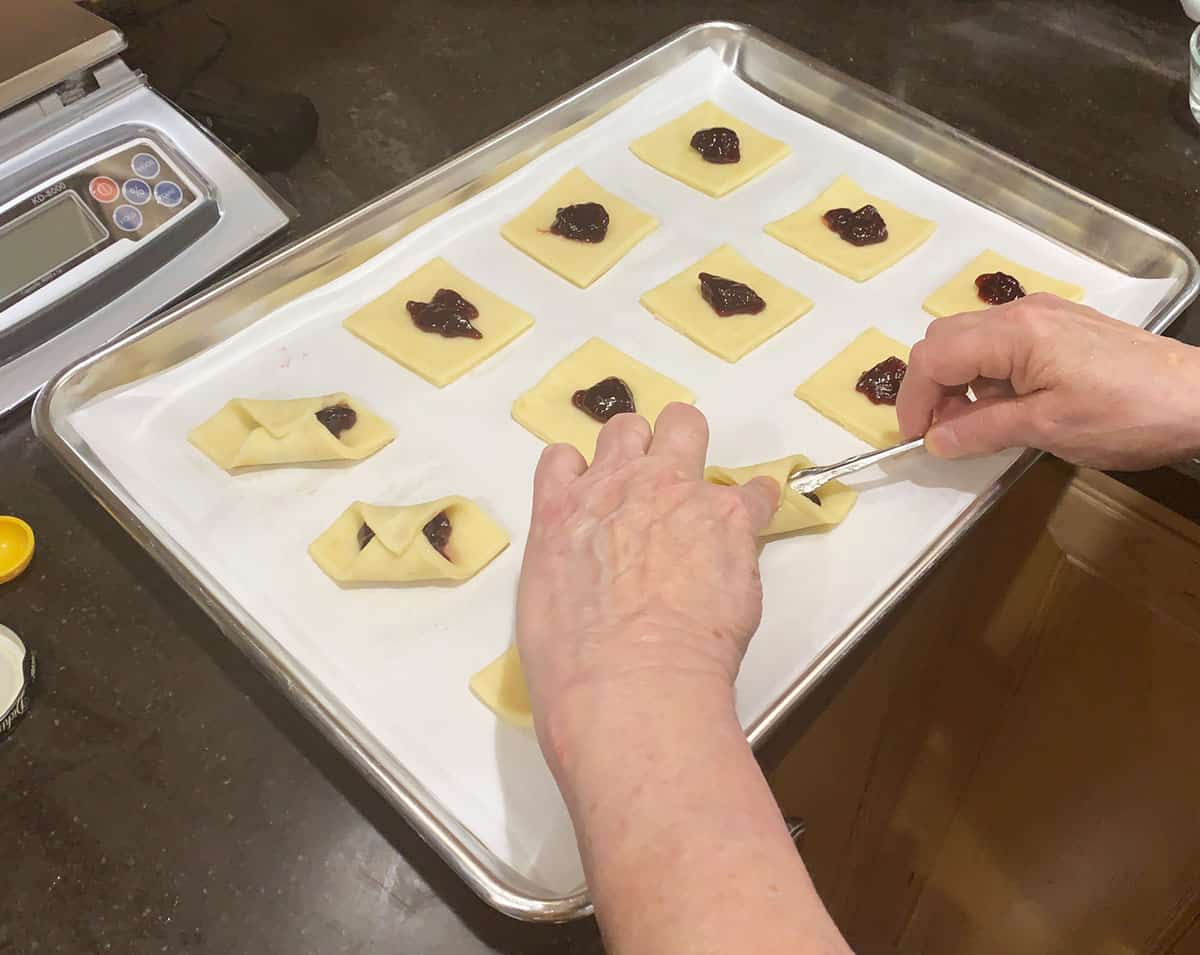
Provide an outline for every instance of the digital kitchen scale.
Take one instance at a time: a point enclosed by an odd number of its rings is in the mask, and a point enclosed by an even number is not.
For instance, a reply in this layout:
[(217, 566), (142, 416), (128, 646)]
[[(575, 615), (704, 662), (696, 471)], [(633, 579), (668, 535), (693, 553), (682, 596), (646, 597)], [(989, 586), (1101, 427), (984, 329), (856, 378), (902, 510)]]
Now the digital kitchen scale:
[(287, 226), (290, 217), (275, 198), (223, 145), (155, 92), (117, 56), (126, 47), (123, 35), (114, 26), (67, 0), (4, 0), (5, 31), (0, 31), (0, 416), (18, 406), (58, 371), (174, 301)]

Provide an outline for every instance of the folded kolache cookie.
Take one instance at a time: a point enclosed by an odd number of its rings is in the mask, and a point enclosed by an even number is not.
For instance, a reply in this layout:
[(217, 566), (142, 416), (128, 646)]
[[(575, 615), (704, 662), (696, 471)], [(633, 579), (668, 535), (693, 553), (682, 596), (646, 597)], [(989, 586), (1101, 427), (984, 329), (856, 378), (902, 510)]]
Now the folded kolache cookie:
[(796, 470), (813, 466), (813, 462), (804, 455), (794, 455), (757, 465), (732, 468), (709, 466), (704, 473), (705, 481), (726, 486), (742, 485), (759, 476), (772, 477), (781, 486), (781, 497), (779, 506), (768, 525), (758, 536), (765, 538), (773, 538), (809, 528), (830, 527), (841, 522), (853, 507), (857, 498), (857, 492), (840, 482), (830, 481), (812, 494), (802, 494), (792, 489), (787, 482), (788, 476)]
[(481, 507), (465, 497), (450, 496), (423, 503), (404, 506), (384, 506), (355, 501), (309, 547), (309, 555), (330, 578), (341, 584), (375, 584), (462, 581), (473, 577), (509, 545), (509, 536)]
[(328, 395), (279, 400), (235, 398), (190, 433), (189, 441), (219, 466), (230, 472), (245, 468), (362, 460), (374, 454), (393, 440), (396, 434), (391, 426), (349, 395), (340, 392)]

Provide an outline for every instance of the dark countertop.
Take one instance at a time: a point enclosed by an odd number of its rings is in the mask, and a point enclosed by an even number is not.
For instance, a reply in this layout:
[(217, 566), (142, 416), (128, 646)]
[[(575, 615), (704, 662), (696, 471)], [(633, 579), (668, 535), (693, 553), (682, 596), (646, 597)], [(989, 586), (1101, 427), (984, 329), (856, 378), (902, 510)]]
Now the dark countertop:
[[(37, 530), (40, 551), (25, 577), (0, 589), (0, 618), (39, 651), (43, 681), (30, 716), (0, 749), (0, 952), (362, 953), (598, 952), (594, 923), (557, 927), (522, 926), (490, 911), (467, 890), (225, 639), (199, 610), (39, 446), (20, 417), (0, 424), (0, 512), (23, 515)], [(133, 45), (129, 58), (171, 94), (206, 63), (205, 80), (305, 93), (322, 115), (318, 145), (275, 181), (303, 214), (301, 230), (312, 229), (492, 132), (686, 24), (711, 16), (744, 20), (1200, 247), (1200, 133), (1187, 112), (1187, 24), (1175, 0), (1113, 2), (938, 0), (765, 0), (722, 3), (655, 2), (460, 4), (363, 0), (122, 0)], [(1166, 470), (1140, 478), (1140, 485), (1194, 517), (1200, 512), (1195, 486)], [(1175, 332), (1200, 342), (1195, 308)]]

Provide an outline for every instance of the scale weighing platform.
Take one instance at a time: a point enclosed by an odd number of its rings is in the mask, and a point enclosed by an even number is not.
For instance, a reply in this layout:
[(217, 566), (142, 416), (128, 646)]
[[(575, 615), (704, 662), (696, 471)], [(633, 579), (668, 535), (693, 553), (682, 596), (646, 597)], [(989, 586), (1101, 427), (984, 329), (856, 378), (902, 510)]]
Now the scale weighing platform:
[(125, 39), (114, 26), (67, 0), (4, 0), (6, 29), (0, 35), (0, 417), (22, 403), (57, 372), (173, 302), (286, 227), (290, 217), (281, 204), (221, 143), (155, 92), (119, 58)]

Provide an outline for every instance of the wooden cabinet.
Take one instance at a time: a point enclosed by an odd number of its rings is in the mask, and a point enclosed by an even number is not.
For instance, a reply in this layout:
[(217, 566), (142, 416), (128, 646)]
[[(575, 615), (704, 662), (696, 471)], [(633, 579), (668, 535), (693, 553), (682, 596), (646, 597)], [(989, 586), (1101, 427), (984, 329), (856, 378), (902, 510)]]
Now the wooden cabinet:
[(885, 624), (871, 651), (812, 721), (784, 728), (763, 755), (781, 807), (807, 822), (803, 855), (835, 919), (859, 953), (1105, 953), (1200, 953), (1200, 528), (1099, 474), (1046, 461), (1035, 467)]

